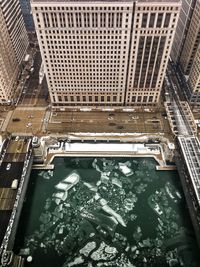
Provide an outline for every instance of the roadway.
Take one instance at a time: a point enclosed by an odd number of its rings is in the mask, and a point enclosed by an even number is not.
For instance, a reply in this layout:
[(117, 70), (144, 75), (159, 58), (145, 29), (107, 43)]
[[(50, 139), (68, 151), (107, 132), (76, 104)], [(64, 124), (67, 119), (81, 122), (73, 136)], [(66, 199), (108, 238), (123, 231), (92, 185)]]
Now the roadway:
[(180, 97), (180, 94), (178, 88), (171, 76), (171, 71), (168, 70), (165, 78), (166, 86), (166, 100), (165, 104), (167, 111), (168, 117), (174, 130), (173, 130), (176, 135), (191, 135), (196, 134), (197, 130), (193, 115), (187, 102), (185, 101), (181, 101), (182, 97)]
[(114, 112), (98, 111), (90, 111), (86, 112), (82, 111), (66, 111), (64, 112), (53, 112), (48, 123), (47, 127), (47, 131), (53, 133), (60, 133), (83, 132), (93, 132), (101, 133), (99, 132), (116, 133), (114, 132), (123, 133), (129, 132), (140, 133), (153, 133), (164, 132), (167, 134), (171, 133), (170, 127), (168, 122), (165, 118), (166, 114), (160, 111), (158, 112), (154, 111), (150, 112)]
[(17, 179), (19, 184), (21, 177), (25, 159), (27, 150), (27, 140), (11, 140), (6, 149), (6, 152), (3, 158), (2, 163), (0, 167), (0, 230), (0, 244), (2, 243), (13, 208), (17, 194), (17, 190), (11, 188), (12, 183), (14, 179)]
[(27, 73), (29, 78), (27, 78), (25, 83), (23, 89), (19, 102), (18, 106), (32, 106), (30, 107), (36, 106), (39, 101), (39, 104), (43, 106), (48, 104), (45, 102), (45, 98), (49, 97), (48, 96), (48, 91), (47, 84), (45, 79), (43, 79), (43, 82), (40, 86), (39, 81), (39, 72), (41, 65), (42, 61), (40, 51), (38, 50), (35, 55), (34, 60), (33, 66), (34, 70), (32, 73), (29, 70)]
[(200, 248), (200, 144), (198, 139), (196, 136), (197, 131), (193, 123), (194, 119), (188, 116), (191, 112), (190, 108), (187, 113), (182, 104), (181, 99), (183, 96), (179, 95), (178, 89), (173, 80), (169, 70), (165, 79), (166, 83), (166, 91), (167, 109), (168, 116), (171, 116), (173, 121), (176, 126), (176, 133), (174, 130), (174, 134), (177, 135), (178, 144), (180, 149), (182, 161), (182, 169), (180, 166), (180, 160), (178, 160), (178, 168), (187, 202), (190, 209), (190, 214), (196, 235), (199, 246)]
[(187, 167), (191, 180), (191, 184), (192, 184), (196, 199), (197, 199), (199, 207), (200, 207), (200, 159), (200, 144), (197, 138), (195, 137), (189, 137), (179, 136), (178, 138), (181, 149), (186, 163)]

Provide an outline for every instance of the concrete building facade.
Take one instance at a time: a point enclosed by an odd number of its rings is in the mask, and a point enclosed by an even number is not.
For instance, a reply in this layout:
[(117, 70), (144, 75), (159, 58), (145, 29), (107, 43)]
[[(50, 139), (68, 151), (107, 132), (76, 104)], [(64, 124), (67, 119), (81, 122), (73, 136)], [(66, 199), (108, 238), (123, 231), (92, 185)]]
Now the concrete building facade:
[(190, 103), (196, 105), (200, 105), (200, 43), (199, 43), (191, 69), (189, 74), (188, 83), (189, 87), (191, 91), (190, 93), (190, 97), (189, 99)]
[(200, 41), (200, 0), (197, 0), (195, 4), (194, 9), (191, 20), (190, 25), (188, 31), (183, 49), (181, 54), (180, 61), (180, 65), (185, 75), (189, 75), (191, 69)]
[(180, 56), (181, 53), (184, 45), (185, 40), (188, 30), (190, 23), (191, 18), (195, 4), (196, 0), (182, 0), (181, 8), (176, 30), (174, 39), (171, 52), (171, 58), (176, 65), (179, 62)]
[(173, 1), (167, 2), (163, 1), (159, 2), (153, 1), (138, 1), (135, 7), (135, 11), (133, 15), (133, 22), (132, 41), (130, 45), (130, 51), (129, 70), (127, 86), (126, 105), (145, 105), (154, 103), (158, 103), (169, 58), (179, 14), (180, 3)]
[(22, 60), (23, 60), (27, 50), (28, 44), (29, 44), (28, 37), (23, 18), (20, 5), (19, 0), (1, 0), (0, 3), (0, 7), (6, 23), (8, 31), (13, 47), (18, 63), (21, 64)]
[(96, 105), (118, 106), (151, 105), (158, 102), (163, 81), (178, 19), (180, 1), (141, 1), (92, 1), (60, 1), (32, 0), (32, 11), (48, 84), (51, 99), (53, 106)]
[(0, 26), (1, 30), (0, 35), (0, 103), (3, 104), (9, 103), (12, 97), (13, 92), (13, 88), (15, 88), (15, 84), (19, 71), (19, 65), (13, 49), (12, 42), (11, 42), (9, 33), (7, 27), (1, 8), (0, 9)]
[(11, 103), (12, 97), (17, 85), (17, 79), (20, 71), (20, 67), (26, 53), (28, 45), (28, 38), (20, 8), (19, 0), (0, 0), (0, 28), (1, 26), (0, 35), (0, 103), (4, 104), (7, 103)]

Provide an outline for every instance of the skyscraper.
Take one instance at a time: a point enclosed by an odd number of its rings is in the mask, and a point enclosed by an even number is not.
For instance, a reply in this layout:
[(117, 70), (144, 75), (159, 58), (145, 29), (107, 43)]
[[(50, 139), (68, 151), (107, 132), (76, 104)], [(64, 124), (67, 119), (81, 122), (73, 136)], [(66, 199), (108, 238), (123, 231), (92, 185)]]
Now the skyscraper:
[(180, 60), (180, 64), (183, 71), (185, 75), (189, 75), (191, 69), (197, 50), (198, 46), (200, 42), (200, 0), (197, 0), (195, 4), (194, 9), (191, 20), (189, 28), (187, 34), (185, 42), (181, 55)]
[(200, 105), (200, 0), (196, 0), (195, 3), (194, 8), (188, 30), (186, 36), (183, 48), (181, 54), (179, 62), (178, 62), (182, 72), (186, 77), (188, 85), (187, 87), (183, 88), (185, 90), (189, 103), (193, 105)]
[(193, 62), (189, 75), (188, 80), (188, 84), (191, 91), (190, 93), (189, 100), (190, 103), (196, 105), (200, 105), (200, 43), (199, 43), (195, 56)]
[(20, 69), (20, 65), (25, 55), (27, 49), (28, 43), (28, 39), (22, 16), (19, 3), (19, 0), (10, 1), (8, 0), (2, 0), (0, 3), (0, 28), (1, 26), (0, 35), (0, 103), (8, 103), (11, 101), (13, 93), (16, 87), (16, 82)]
[(54, 106), (59, 105), (69, 106), (78, 105), (113, 105), (117, 106), (128, 105), (152, 105), (158, 102), (169, 55), (171, 48), (179, 13), (180, 4), (179, 0), (149, 1), (107, 1), (60, 1), (32, 0), (32, 8), (35, 25), (46, 74), (51, 100)]
[(29, 43), (28, 41), (28, 37), (21, 11), (21, 7), (19, 1), (20, 0), (1, 0), (0, 2), (0, 6), (7, 28), (13, 47), (18, 63), (20, 64), (24, 58)]
[(142, 1), (136, 1), (133, 16), (133, 21), (129, 60), (129, 70), (127, 84), (126, 105), (150, 105), (158, 103), (168, 62), (168, 60), (171, 50), (179, 14), (180, 5), (179, 1)]
[(0, 34), (0, 102), (1, 104), (6, 103), (11, 100), (12, 94), (12, 90), (17, 77), (19, 71), (19, 67), (13, 48), (7, 28), (4, 17), (3, 16), (1, 8), (0, 9), (0, 25), (1, 29)]
[(178, 63), (184, 44), (187, 32), (188, 32), (188, 30), (193, 10), (196, 0), (182, 0), (181, 8), (176, 30), (174, 39), (171, 52), (171, 58), (175, 64)]
[(25, 25), (28, 32), (34, 31), (35, 29), (32, 15), (30, 3), (30, 0), (20, 0), (20, 3), (23, 16)]

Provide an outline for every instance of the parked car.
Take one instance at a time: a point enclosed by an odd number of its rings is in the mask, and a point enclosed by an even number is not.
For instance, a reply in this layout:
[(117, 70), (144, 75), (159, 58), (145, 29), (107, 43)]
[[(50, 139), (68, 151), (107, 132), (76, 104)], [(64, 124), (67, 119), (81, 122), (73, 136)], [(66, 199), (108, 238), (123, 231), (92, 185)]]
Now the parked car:
[(20, 118), (13, 118), (12, 120), (13, 122), (17, 122), (20, 121)]

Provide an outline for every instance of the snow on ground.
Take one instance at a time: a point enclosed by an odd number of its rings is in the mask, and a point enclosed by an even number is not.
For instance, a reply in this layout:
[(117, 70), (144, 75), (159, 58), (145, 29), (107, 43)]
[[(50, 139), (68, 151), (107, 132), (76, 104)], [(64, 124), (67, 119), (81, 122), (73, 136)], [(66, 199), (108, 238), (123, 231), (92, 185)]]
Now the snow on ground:
[(151, 149), (147, 147), (143, 144), (135, 144), (115, 143), (72, 143), (65, 143), (65, 151), (108, 151), (106, 152), (113, 151), (117, 151), (132, 152), (130, 151), (145, 153), (158, 154), (159, 150), (152, 151)]

